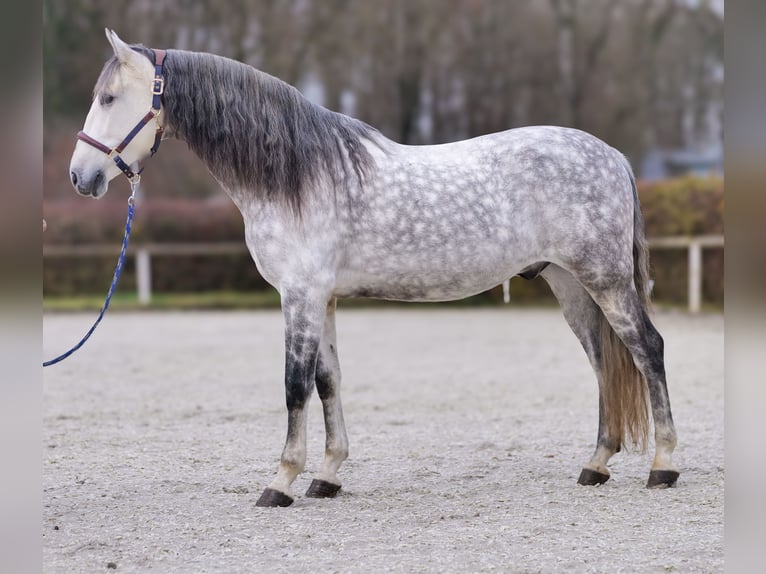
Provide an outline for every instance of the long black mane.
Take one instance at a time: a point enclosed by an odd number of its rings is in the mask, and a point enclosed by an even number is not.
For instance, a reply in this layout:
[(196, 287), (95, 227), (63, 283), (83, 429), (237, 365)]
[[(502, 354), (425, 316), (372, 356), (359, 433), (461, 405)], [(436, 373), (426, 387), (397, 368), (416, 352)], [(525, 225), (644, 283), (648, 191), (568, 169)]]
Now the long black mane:
[[(168, 49), (163, 69), (166, 81), (163, 99), (166, 127), (172, 135), (186, 141), (189, 146), (207, 165), (213, 175), (224, 185), (234, 190), (246, 189), (286, 203), (299, 212), (305, 194), (321, 180), (338, 187), (350, 177), (356, 177), (361, 184), (374, 161), (361, 140), (376, 141), (377, 130), (362, 122), (311, 103), (295, 88), (277, 78), (236, 61), (210, 54)], [(95, 89), (98, 94), (120, 64), (113, 56), (105, 65)], [(143, 54), (154, 64), (154, 52), (141, 45), (133, 45), (133, 49)]]

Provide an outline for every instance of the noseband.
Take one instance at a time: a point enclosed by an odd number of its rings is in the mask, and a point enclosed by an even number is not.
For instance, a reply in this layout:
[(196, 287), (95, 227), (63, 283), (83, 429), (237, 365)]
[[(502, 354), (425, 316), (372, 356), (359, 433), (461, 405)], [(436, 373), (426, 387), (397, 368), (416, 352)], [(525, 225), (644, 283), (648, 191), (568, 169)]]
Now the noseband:
[(77, 135), (78, 139), (94, 147), (109, 156), (132, 183), (137, 183), (143, 168), (136, 173), (132, 171), (128, 164), (119, 156), (136, 135), (154, 118), (157, 123), (154, 143), (150, 150), (150, 157), (154, 155), (160, 146), (163, 130), (157, 119), (161, 109), (161, 98), (164, 92), (165, 82), (162, 70), (166, 52), (158, 49), (153, 51), (155, 58), (155, 74), (152, 84), (152, 93), (153, 97), (151, 110), (144, 116), (117, 146), (111, 148), (88, 135), (83, 131), (79, 131)]

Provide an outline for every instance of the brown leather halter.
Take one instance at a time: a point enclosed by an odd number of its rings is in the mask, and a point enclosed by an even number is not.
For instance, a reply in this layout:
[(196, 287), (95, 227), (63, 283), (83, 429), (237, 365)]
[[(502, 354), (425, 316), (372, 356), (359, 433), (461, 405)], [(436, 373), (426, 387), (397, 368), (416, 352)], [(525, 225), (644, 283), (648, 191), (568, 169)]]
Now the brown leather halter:
[(101, 151), (111, 158), (119, 168), (134, 185), (140, 178), (140, 174), (143, 168), (137, 172), (133, 172), (129, 166), (119, 155), (139, 132), (154, 118), (157, 122), (157, 126), (154, 143), (150, 150), (150, 157), (154, 155), (160, 146), (163, 130), (157, 119), (161, 109), (161, 99), (164, 92), (165, 83), (162, 71), (163, 64), (166, 54), (165, 50), (152, 50), (155, 56), (155, 74), (152, 84), (152, 93), (153, 97), (151, 110), (143, 117), (117, 146), (111, 148), (88, 135), (83, 131), (78, 131), (77, 138)]

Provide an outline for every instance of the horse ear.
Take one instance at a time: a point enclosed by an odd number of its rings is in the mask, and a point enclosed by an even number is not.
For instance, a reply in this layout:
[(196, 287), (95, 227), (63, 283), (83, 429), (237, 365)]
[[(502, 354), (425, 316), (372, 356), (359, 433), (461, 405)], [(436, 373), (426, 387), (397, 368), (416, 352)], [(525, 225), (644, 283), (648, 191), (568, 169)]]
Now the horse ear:
[(105, 33), (107, 38), (113, 49), (115, 55), (120, 62), (124, 64), (130, 63), (136, 55), (134, 51), (123, 41), (119, 37), (114, 31), (107, 28), (105, 28)]

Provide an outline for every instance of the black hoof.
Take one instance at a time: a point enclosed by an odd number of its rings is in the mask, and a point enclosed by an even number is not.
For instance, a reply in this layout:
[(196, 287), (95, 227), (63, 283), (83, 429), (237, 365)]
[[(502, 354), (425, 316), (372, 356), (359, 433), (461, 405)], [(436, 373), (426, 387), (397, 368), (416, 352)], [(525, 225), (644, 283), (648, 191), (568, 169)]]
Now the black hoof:
[(675, 486), (680, 473), (673, 470), (651, 470), (646, 486), (648, 488), (655, 489), (670, 488)]
[(288, 507), (294, 502), (293, 498), (279, 491), (270, 488), (266, 488), (256, 503), (256, 506), (261, 507)]
[(577, 482), (579, 484), (588, 486), (604, 484), (610, 477), (609, 475), (587, 468), (583, 468)]
[(326, 481), (317, 479), (313, 479), (309, 487), (306, 492), (306, 497), (319, 498), (330, 498), (335, 497), (340, 490), (342, 486)]

